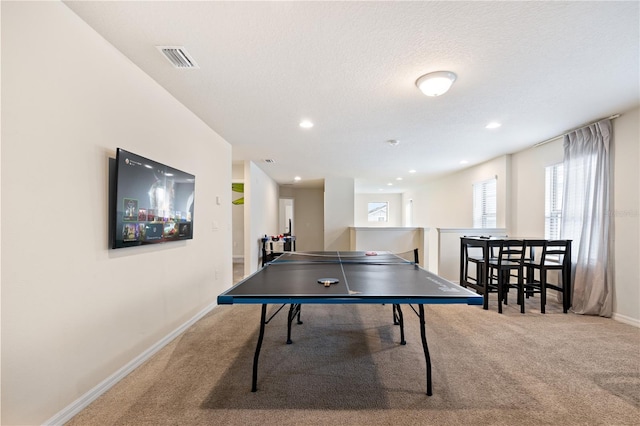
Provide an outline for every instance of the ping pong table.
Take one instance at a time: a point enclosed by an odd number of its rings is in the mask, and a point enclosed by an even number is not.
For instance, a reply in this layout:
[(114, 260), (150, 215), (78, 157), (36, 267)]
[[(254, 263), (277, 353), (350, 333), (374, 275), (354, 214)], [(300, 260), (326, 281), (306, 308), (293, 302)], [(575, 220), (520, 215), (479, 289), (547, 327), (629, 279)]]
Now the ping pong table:
[[(259, 335), (253, 362), (252, 393), (257, 390), (258, 361), (266, 326), (286, 305), (290, 305), (288, 317), (287, 344), (292, 343), (291, 336), (292, 323), (295, 319), (301, 325), (301, 305), (306, 304), (390, 304), (393, 308), (393, 320), (400, 328), (400, 344), (406, 344), (404, 333), (404, 320), (401, 305), (409, 305), (419, 319), (421, 339), (426, 363), (426, 395), (432, 395), (431, 364), (426, 337), (424, 304), (456, 304), (483, 305), (483, 296), (444, 279), (420, 267), (417, 263), (417, 251), (414, 261), (406, 260), (399, 256), (388, 252), (340, 251), (335, 252), (286, 252), (257, 271), (218, 296), (218, 304), (262, 304)], [(269, 304), (281, 305), (267, 319), (267, 308)]]

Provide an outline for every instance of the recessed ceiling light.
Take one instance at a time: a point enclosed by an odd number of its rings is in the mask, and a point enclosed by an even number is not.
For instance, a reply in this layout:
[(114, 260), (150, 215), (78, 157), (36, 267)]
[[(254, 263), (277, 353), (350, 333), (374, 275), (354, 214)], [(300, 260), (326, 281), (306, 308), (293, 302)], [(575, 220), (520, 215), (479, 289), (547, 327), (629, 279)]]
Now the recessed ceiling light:
[(487, 130), (488, 129), (495, 129), (501, 127), (501, 123), (495, 122), (491, 122), (486, 125)]
[(308, 120), (304, 120), (300, 122), (299, 126), (306, 129), (311, 128), (315, 125), (310, 121)]
[(390, 186), (393, 186), (393, 183), (390, 182), (386, 185)]
[(294, 181), (300, 181), (301, 179), (301, 177), (300, 176), (296, 176), (295, 178), (294, 176)]
[(411, 173), (416, 173), (416, 170), (412, 169), (407, 172)]
[(396, 179), (397, 181), (401, 181), (404, 179), (401, 177), (397, 177)]
[(461, 160), (460, 163), (461, 165), (468, 164), (468, 160)]
[(423, 75), (416, 81), (416, 85), (425, 95), (433, 97), (442, 95), (448, 91), (456, 79), (457, 77), (455, 73), (448, 71), (438, 71)]

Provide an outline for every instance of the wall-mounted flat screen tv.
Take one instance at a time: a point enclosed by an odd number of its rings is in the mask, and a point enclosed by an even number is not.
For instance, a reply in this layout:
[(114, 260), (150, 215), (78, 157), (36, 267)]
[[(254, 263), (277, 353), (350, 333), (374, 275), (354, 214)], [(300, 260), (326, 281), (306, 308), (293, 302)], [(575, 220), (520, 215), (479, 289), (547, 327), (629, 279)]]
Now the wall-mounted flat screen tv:
[(195, 176), (122, 149), (118, 148), (115, 165), (115, 193), (112, 232), (112, 248), (118, 248), (193, 239), (195, 181)]

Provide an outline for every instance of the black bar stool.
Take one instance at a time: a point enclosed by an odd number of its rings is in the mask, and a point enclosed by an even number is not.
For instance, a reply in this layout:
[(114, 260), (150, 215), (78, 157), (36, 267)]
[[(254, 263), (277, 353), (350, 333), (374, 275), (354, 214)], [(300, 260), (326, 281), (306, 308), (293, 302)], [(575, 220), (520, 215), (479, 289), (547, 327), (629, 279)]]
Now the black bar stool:
[[(550, 288), (562, 293), (563, 301), (563, 312), (567, 313), (570, 307), (571, 287), (570, 283), (571, 279), (571, 240), (549, 240), (544, 243), (542, 253), (539, 259), (527, 259), (522, 263), (527, 272), (527, 278), (524, 286), (524, 290), (527, 296), (532, 294), (539, 293), (541, 301), (541, 313), (545, 313), (546, 297), (546, 290)], [(548, 282), (548, 271), (560, 271), (561, 283), (555, 284)], [(535, 272), (538, 271), (538, 280), (535, 279)]]
[[(500, 245), (500, 249), (496, 259), (489, 260), (488, 269), (489, 267), (487, 288), (497, 292), (498, 294), (498, 311), (502, 314), (502, 303), (508, 304), (507, 294), (510, 287), (518, 288), (518, 302), (521, 307), (521, 313), (524, 313), (523, 268), (523, 259), (525, 248), (524, 240), (503, 240)], [(518, 282), (515, 285), (511, 283), (511, 278), (515, 271)], [(496, 280), (495, 284), (492, 282)]]

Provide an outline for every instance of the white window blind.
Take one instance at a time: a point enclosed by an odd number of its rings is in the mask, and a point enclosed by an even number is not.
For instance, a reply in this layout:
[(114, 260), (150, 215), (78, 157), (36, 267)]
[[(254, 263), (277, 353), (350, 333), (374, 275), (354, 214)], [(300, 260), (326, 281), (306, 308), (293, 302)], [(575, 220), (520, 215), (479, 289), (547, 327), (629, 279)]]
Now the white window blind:
[(563, 164), (559, 163), (545, 168), (545, 239), (560, 239), (560, 231), (562, 215), (563, 181)]
[(497, 178), (493, 178), (473, 184), (473, 228), (496, 228), (497, 196)]

